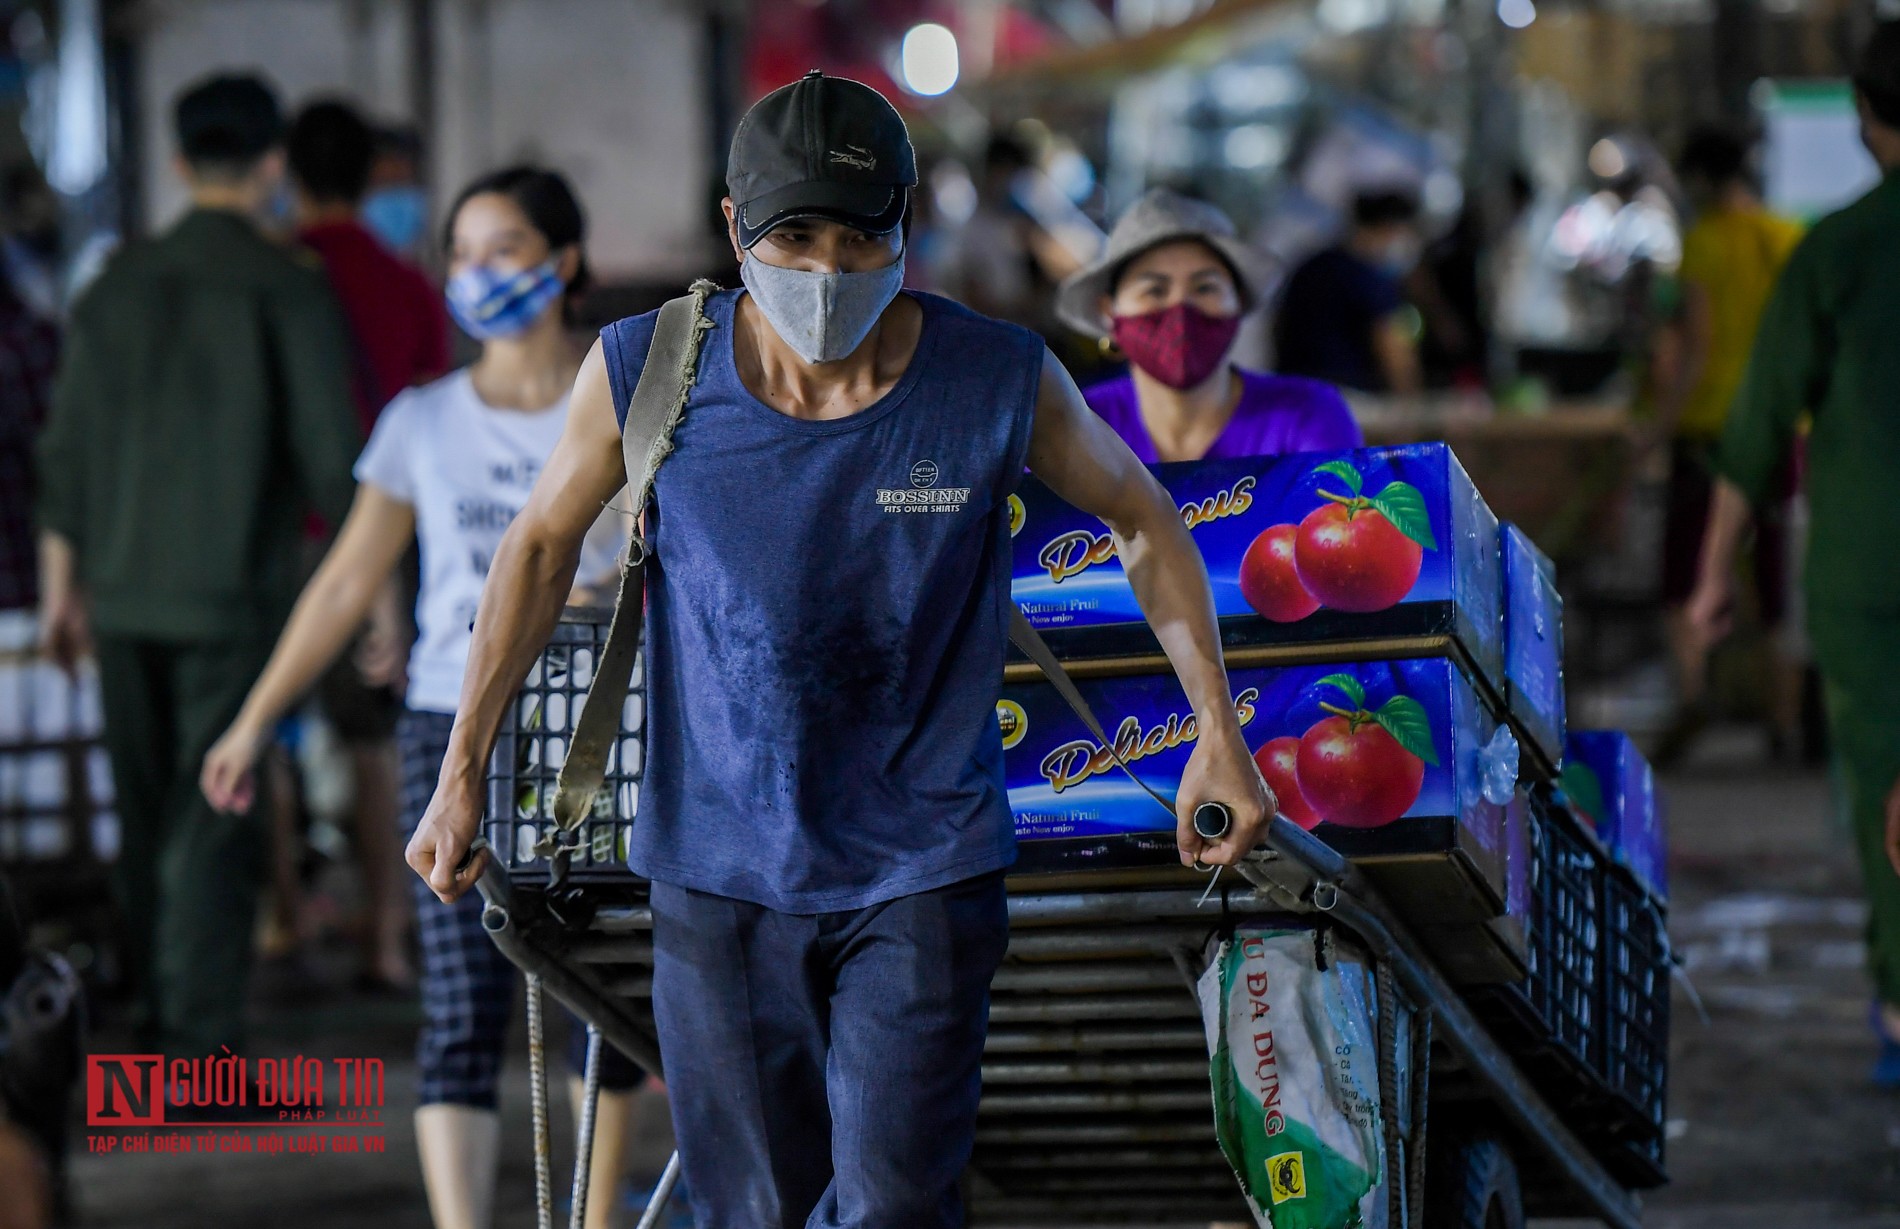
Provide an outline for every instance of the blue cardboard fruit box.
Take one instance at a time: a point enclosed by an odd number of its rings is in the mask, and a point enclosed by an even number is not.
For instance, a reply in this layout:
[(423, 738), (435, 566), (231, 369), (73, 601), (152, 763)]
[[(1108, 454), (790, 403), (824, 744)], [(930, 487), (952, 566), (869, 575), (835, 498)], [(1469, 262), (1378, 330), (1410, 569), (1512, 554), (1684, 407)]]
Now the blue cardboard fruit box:
[[(1505, 908), (1504, 807), (1516, 778), (1516, 739), (1487, 712), (1462, 670), (1444, 657), (1407, 660), (1236, 668), (1230, 672), (1235, 708), (1248, 744), (1287, 816), (1366, 868), (1401, 911), (1447, 923), (1487, 921)], [(1177, 865), (1172, 817), (1125, 775), (1046, 682), (1007, 684), (998, 708), (1005, 746), (1005, 773), (1019, 847), (1018, 873)], [(1077, 683), (1132, 769), (1166, 796), (1173, 797), (1199, 731), (1193, 713), (1172, 673), (1086, 678)]]
[(1551, 779), (1563, 757), (1566, 727), (1566, 704), (1563, 670), (1562, 602), (1556, 586), (1554, 565), (1518, 526), (1506, 523), (1501, 530), (1501, 552), (1504, 590), (1504, 700), (1511, 719), (1542, 779)]
[[(1502, 696), (1503, 640), (1498, 522), (1446, 444), (1426, 444), (1159, 465), (1153, 470), (1179, 507), (1207, 565), (1226, 649), (1274, 645), (1282, 662), (1401, 656), (1393, 647), (1355, 653), (1350, 643), (1428, 637), (1456, 643), (1487, 688)], [(1013, 598), (1064, 659), (1150, 657), (1158, 652), (1104, 526), (1028, 478), (1012, 501)]]
[(1667, 899), (1665, 818), (1650, 765), (1626, 734), (1619, 731), (1572, 731), (1568, 736), (1560, 784), (1562, 794), (1573, 812), (1595, 827), (1596, 834), (1615, 860), (1623, 864), (1661, 901)]
[(1524, 789), (1519, 789), (1503, 810), (1505, 901), (1503, 914), (1478, 924), (1452, 925), (1422, 924), (1417, 931), (1447, 977), (1456, 985), (1499, 985), (1520, 982), (1528, 973), (1530, 931), (1533, 902), (1534, 851), (1531, 833), (1530, 799)]

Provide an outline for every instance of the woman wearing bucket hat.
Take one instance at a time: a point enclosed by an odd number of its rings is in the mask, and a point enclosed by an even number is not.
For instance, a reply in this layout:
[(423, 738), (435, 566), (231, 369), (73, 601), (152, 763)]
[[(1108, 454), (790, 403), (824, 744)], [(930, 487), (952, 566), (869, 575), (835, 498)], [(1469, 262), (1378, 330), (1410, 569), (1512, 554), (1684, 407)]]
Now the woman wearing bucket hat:
[(1102, 257), (1063, 282), (1056, 310), (1065, 323), (1122, 351), (1131, 363), (1127, 374), (1085, 390), (1087, 402), (1148, 463), (1357, 447), (1363, 438), (1341, 395), (1322, 382), (1241, 369), (1230, 358), (1242, 315), (1258, 305), (1266, 279), (1263, 258), (1238, 239), (1232, 222), (1216, 207), (1161, 188), (1147, 192), (1116, 223)]

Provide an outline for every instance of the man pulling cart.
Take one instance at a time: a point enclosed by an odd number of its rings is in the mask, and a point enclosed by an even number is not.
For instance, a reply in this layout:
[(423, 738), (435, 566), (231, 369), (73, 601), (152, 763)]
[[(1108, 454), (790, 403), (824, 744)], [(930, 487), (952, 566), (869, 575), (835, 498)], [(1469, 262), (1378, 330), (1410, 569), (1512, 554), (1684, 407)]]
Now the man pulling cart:
[[(578, 377), (565, 436), (494, 559), (438, 790), (406, 856), (445, 901), (467, 892), (487, 864), (482, 852), (458, 875), (482, 818), (487, 753), (518, 685), (554, 627), (585, 530), (624, 485), (644, 519), (635, 564), (648, 552), (650, 738), (630, 866), (652, 882), (655, 1019), (688, 1181), (701, 1225), (949, 1226), (962, 1222), (957, 1183), (971, 1152), (990, 981), (1008, 932), (1002, 875), (1014, 855), (995, 706), (1008, 626), (1008, 500), (1025, 468), (1110, 528), (1133, 588), (1192, 705), (1201, 730), (1176, 802), (1181, 860), (1230, 866), (1252, 847), (1274, 806), (1233, 714), (1205, 570), (1173, 503), (1032, 334), (901, 287), (914, 155), (900, 116), (869, 87), (815, 73), (757, 103), (734, 137), (724, 211), (746, 289), (697, 296), (690, 309), (623, 320), (605, 330)], [(1194, 831), (1193, 812), (1212, 800), (1233, 808), (1224, 836), (1211, 841)], [(654, 435), (653, 447), (623, 450), (622, 429)]]

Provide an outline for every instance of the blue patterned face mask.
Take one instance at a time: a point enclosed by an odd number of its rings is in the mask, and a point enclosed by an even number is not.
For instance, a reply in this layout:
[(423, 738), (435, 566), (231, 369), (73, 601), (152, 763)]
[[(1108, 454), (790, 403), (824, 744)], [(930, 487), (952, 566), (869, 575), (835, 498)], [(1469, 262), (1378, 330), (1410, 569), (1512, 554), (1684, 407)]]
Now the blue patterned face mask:
[(457, 325), (473, 339), (484, 341), (517, 335), (532, 326), (567, 289), (557, 272), (557, 261), (552, 257), (540, 265), (515, 273), (506, 273), (485, 265), (476, 265), (451, 278), (445, 290), (448, 308)]

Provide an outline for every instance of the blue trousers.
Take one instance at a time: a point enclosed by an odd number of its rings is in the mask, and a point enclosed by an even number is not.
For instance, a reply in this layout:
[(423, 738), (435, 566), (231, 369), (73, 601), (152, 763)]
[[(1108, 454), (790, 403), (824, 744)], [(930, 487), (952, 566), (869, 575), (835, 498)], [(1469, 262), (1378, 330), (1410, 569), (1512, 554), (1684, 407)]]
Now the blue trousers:
[(991, 980), (1007, 945), (1008, 923), (1002, 876), (998, 873), (858, 910), (812, 915), (789, 915), (749, 903), (658, 883), (653, 884), (656, 1022), (682, 1162), (699, 1229), (952, 1229), (964, 1221), (959, 1182), (972, 1148)]

